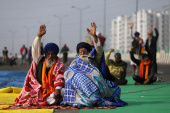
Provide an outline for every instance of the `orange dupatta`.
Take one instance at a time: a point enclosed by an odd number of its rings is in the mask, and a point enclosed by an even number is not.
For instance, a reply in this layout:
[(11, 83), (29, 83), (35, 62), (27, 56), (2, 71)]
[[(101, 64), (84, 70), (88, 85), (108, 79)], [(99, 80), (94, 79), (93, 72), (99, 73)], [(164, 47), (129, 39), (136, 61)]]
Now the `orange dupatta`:
[(53, 84), (52, 83), (52, 79), (53, 69), (56, 63), (56, 61), (51, 68), (48, 73), (48, 77), (47, 79), (46, 70), (46, 62), (44, 59), (43, 63), (42, 72), (42, 88), (43, 92), (42, 90), (43, 93), (42, 94), (43, 98), (47, 98), (50, 94), (54, 92)]
[(140, 77), (143, 78), (144, 74), (144, 65), (146, 65), (145, 74), (145, 80), (148, 79), (149, 67), (149, 65), (151, 62), (150, 58), (148, 62), (144, 62), (144, 60), (142, 58), (140, 65)]
[[(139, 36), (138, 41), (141, 41), (141, 44), (143, 44), (143, 41)], [(142, 54), (145, 49), (143, 48), (145, 47), (142, 47), (140, 53)]]

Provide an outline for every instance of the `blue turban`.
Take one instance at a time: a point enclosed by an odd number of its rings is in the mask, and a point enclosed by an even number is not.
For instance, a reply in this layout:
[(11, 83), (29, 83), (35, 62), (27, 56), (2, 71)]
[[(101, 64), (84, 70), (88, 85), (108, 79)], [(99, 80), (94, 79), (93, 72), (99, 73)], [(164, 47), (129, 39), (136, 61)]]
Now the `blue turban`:
[(92, 47), (89, 43), (83, 42), (81, 42), (77, 44), (77, 49), (76, 47), (77, 53), (79, 53), (79, 49), (84, 48), (86, 48), (89, 53), (92, 49)]
[(134, 35), (137, 36), (135, 35), (140, 35), (140, 33), (139, 32), (135, 32)]
[(47, 43), (44, 48), (44, 51), (45, 55), (50, 51), (51, 51), (55, 54), (57, 55), (59, 51), (59, 47), (54, 43)]

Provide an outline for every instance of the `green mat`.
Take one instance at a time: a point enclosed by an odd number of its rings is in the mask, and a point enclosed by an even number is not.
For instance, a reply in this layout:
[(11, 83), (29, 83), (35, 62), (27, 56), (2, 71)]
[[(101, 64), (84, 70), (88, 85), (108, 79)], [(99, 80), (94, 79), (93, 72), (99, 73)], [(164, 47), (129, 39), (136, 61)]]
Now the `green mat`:
[[(128, 84), (123, 86), (120, 86), (122, 91), (121, 98), (123, 100), (127, 102), (128, 102), (129, 105), (121, 107), (116, 107), (116, 109), (80, 109), (79, 113), (170, 113), (170, 82), (157, 82), (152, 85), (133, 85), (134, 83), (131, 76), (129, 76), (127, 77), (128, 81)], [(68, 113), (71, 112), (70, 110)], [(63, 112), (61, 111), (60, 111), (61, 113)]]

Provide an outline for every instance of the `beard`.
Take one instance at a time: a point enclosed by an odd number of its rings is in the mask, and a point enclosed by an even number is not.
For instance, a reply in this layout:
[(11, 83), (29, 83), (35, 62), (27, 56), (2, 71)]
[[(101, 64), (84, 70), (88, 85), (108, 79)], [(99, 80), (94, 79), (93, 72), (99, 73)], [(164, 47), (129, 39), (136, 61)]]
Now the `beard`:
[(50, 58), (45, 58), (46, 64), (46, 68), (51, 68), (56, 61), (55, 59), (51, 60), (48, 59)]
[(85, 62), (90, 63), (89, 58), (88, 60), (88, 55), (80, 55), (80, 59), (81, 59)]

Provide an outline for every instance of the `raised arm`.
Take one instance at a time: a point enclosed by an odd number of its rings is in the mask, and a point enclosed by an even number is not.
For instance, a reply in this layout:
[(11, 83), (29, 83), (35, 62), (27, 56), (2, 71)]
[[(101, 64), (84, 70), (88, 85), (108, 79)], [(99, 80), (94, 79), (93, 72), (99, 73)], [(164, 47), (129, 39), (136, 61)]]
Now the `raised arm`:
[(133, 35), (133, 29), (132, 31), (133, 27), (133, 23), (132, 22), (130, 27), (131, 31), (131, 38), (133, 39), (134, 38)]
[(155, 31), (156, 37), (155, 35), (156, 41), (158, 39), (159, 35), (159, 33), (157, 29), (155, 24), (154, 23), (153, 27)]
[(32, 46), (32, 54), (33, 60), (34, 60), (37, 65), (39, 61), (40, 61), (41, 57), (40, 51), (41, 41), (42, 36), (46, 33), (46, 26), (45, 25), (41, 25), (38, 31), (37, 37), (34, 39)]
[(105, 58), (106, 65), (109, 65), (111, 63), (109, 59), (110, 55), (114, 50), (115, 49), (111, 49), (106, 53)]
[(92, 24), (91, 22), (91, 29), (90, 30), (87, 28), (88, 33), (92, 35), (95, 43), (98, 43), (98, 41), (96, 33), (96, 25), (94, 21)]
[(101, 59), (103, 54), (103, 49), (100, 43), (100, 41), (98, 41), (98, 38), (96, 34), (96, 25), (93, 21), (93, 23), (91, 23), (91, 29), (90, 30), (87, 28), (88, 33), (92, 35), (94, 40), (94, 44), (96, 51), (96, 55), (95, 59), (98, 65), (102, 64), (101, 63)]

